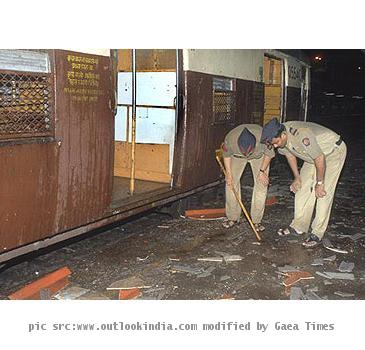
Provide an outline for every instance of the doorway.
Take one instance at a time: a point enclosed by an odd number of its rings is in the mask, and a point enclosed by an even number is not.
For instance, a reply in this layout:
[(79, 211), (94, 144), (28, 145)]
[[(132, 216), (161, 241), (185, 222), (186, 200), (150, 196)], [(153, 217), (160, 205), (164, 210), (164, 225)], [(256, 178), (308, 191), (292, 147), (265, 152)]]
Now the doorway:
[[(114, 179), (112, 207), (116, 208), (131, 202), (145, 198), (150, 195), (171, 190), (174, 148), (175, 143), (176, 107), (176, 50), (141, 50), (119, 49), (118, 54), (117, 113), (115, 118)], [(135, 90), (136, 100), (135, 118), (133, 121), (133, 103), (132, 99), (133, 81), (133, 65), (135, 69)], [(131, 52), (134, 51), (134, 59)]]
[(265, 124), (276, 116), (281, 121), (282, 113), (283, 85), (283, 75), (282, 60), (276, 58), (265, 56), (264, 59), (264, 85), (265, 83), (264, 92), (265, 99), (264, 104), (264, 124)]

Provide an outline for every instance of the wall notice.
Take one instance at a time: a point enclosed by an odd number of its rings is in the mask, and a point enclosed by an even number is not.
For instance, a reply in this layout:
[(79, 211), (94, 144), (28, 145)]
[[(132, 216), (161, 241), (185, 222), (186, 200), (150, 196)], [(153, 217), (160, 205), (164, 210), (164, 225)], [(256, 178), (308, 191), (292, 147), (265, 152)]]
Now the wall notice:
[(66, 69), (66, 85), (64, 88), (65, 93), (70, 95), (72, 101), (79, 102), (97, 103), (100, 97), (103, 93), (99, 86), (100, 86), (100, 74), (98, 73), (99, 59), (95, 57), (89, 57), (70, 54), (66, 56), (67, 71)]

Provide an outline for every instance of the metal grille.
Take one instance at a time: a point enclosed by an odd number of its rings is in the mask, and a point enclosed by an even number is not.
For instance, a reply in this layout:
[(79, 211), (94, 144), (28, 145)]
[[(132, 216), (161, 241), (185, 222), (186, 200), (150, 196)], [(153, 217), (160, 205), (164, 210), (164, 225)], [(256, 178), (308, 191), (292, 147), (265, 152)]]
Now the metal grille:
[(51, 92), (50, 74), (26, 73), (17, 73), (0, 71), (0, 140), (9, 139), (30, 137), (53, 136), (53, 121), (51, 109)]
[(235, 119), (236, 109), (236, 99), (235, 92), (231, 91), (224, 91), (214, 90), (213, 95), (213, 104), (214, 124), (234, 123)]

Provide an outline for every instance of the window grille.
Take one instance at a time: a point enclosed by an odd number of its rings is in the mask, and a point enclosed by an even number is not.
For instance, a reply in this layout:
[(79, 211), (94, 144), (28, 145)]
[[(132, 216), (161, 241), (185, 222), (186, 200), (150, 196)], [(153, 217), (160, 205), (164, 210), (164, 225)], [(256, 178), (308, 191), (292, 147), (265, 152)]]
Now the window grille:
[(0, 140), (23, 138), (53, 136), (54, 128), (51, 98), (51, 78), (50, 74), (39, 73), (0, 71)]
[(236, 109), (236, 99), (235, 88), (233, 79), (219, 78), (213, 78), (213, 124), (219, 124), (234, 123), (235, 119)]

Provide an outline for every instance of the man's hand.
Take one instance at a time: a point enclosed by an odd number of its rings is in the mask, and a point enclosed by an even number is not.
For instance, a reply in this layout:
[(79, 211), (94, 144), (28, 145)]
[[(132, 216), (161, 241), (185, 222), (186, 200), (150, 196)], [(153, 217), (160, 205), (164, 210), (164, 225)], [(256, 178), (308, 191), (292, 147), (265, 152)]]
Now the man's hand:
[(324, 184), (320, 184), (322, 185), (316, 185), (315, 188), (315, 192), (316, 198), (323, 198), (327, 194), (324, 187)]
[(290, 186), (290, 191), (294, 193), (296, 193), (301, 187), (301, 181), (300, 177), (296, 177)]
[(257, 179), (262, 185), (267, 186), (269, 185), (269, 179), (268, 175), (264, 172), (263, 171), (259, 171), (259, 173), (257, 177)]

